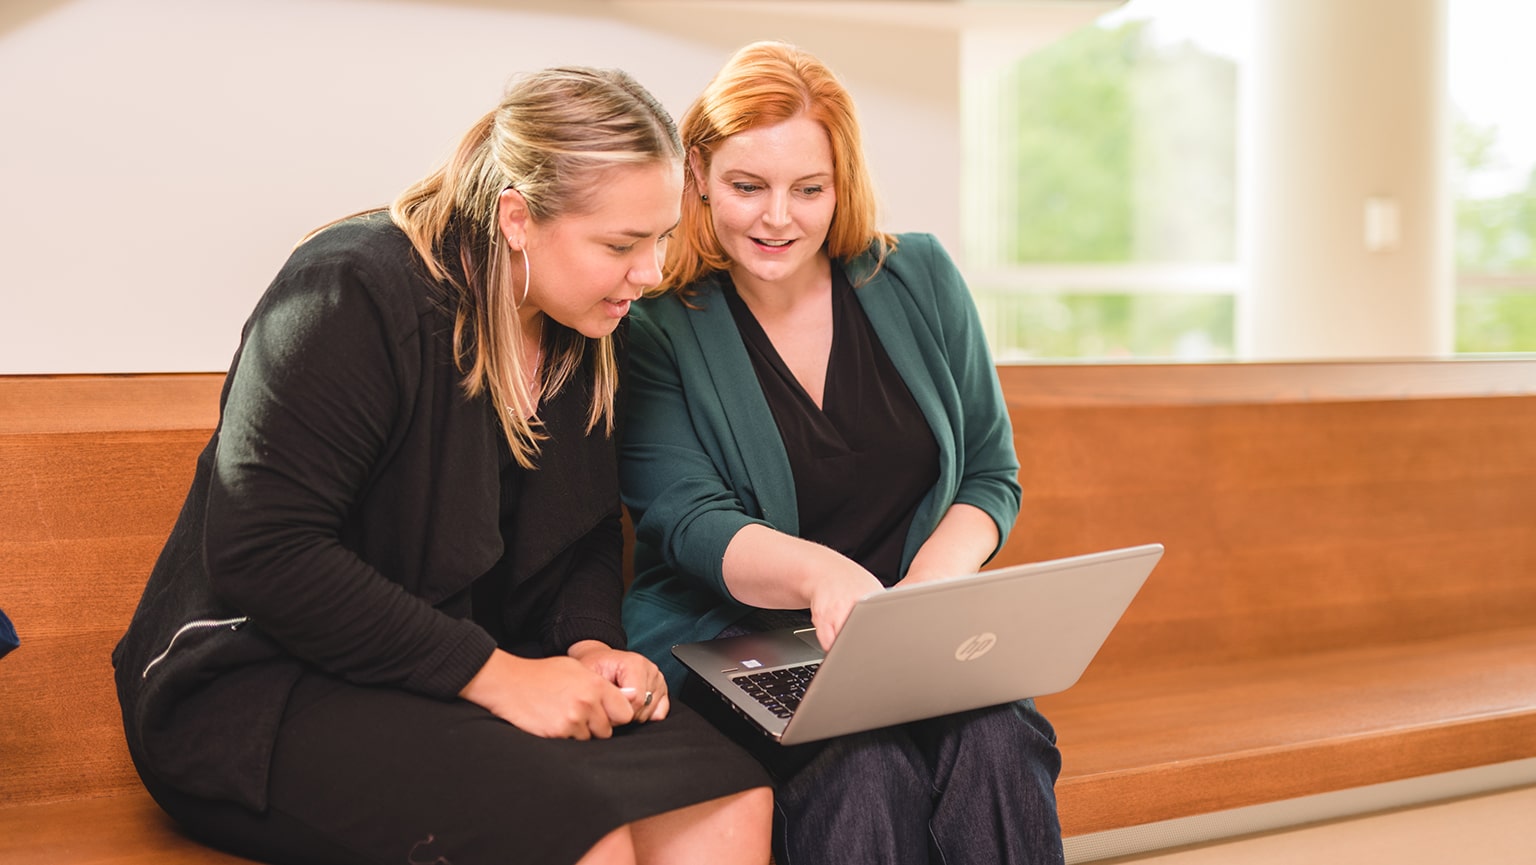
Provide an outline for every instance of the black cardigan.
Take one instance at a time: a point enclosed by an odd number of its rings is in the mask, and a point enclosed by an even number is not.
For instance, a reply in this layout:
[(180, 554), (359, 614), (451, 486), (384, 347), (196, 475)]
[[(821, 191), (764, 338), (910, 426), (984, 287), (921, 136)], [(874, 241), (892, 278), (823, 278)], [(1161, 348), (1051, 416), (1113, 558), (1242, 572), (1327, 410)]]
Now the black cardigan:
[[(296, 249), (249, 319), (221, 397), (220, 424), (199, 458), (191, 490), (113, 660), (128, 740), (137, 760), (162, 781), (187, 793), (264, 808), (268, 763), (288, 694), (303, 669), (318, 669), (357, 683), (392, 686), (442, 699), (453, 699), (489, 657), (496, 641), (470, 617), (470, 585), (504, 556), (499, 517), (498, 430), (487, 399), (464, 397), (452, 353), (451, 316), (411, 245), (385, 214), (372, 214), (332, 226)], [(584, 638), (622, 647), (619, 510), (613, 441), (600, 430), (582, 437), (590, 384), (583, 380), (545, 408), (549, 430), (574, 433), (546, 443), (539, 469), (522, 478), (520, 517), (510, 539), (510, 572), (522, 579), (555, 570), (562, 587), (540, 617), (542, 633), (531, 636), (553, 654)]]

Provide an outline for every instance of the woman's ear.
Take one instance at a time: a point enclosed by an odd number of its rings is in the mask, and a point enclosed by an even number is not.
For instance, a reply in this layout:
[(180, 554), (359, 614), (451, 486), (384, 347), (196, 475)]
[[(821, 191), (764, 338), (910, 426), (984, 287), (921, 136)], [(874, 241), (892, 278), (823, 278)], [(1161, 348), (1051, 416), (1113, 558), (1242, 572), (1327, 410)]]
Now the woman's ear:
[(696, 146), (690, 149), (688, 156), (688, 170), (696, 190), (701, 195), (707, 194), (707, 187), (706, 183), (707, 173), (702, 151)]
[(527, 238), (527, 227), (531, 217), (526, 201), (520, 192), (508, 186), (500, 192), (498, 199), (498, 224), (502, 234), (512, 248), (518, 250), (523, 249)]

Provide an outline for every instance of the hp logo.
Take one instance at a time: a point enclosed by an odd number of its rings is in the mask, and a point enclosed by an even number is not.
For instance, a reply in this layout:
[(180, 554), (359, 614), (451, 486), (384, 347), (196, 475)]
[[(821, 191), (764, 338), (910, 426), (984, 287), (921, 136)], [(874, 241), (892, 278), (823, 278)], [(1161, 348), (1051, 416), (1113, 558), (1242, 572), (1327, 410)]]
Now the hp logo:
[(983, 656), (993, 648), (997, 641), (996, 634), (989, 632), (983, 632), (969, 638), (960, 644), (953, 655), (959, 661), (969, 661)]

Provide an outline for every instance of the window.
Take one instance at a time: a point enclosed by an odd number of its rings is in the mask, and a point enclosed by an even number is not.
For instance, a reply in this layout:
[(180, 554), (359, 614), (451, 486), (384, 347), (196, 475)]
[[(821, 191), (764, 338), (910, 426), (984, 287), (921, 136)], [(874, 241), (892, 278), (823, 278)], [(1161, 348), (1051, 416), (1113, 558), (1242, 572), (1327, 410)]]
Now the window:
[(1103, 19), (1021, 59), (983, 41), (967, 44), (963, 113), (967, 143), (963, 221), (969, 279), (999, 361), (1041, 358), (1209, 360), (1234, 355), (1235, 301), (1241, 278), (1236, 262), (1236, 134), (1238, 70), (1245, 24), (1239, 4), (1213, 4), (1199, 0), (1133, 0)]
[(1455, 345), (1460, 353), (1536, 352), (1536, 119), (1525, 82), (1536, 79), (1536, 56), (1529, 50), (1529, 35), (1536, 26), (1536, 8), (1495, 0), (1457, 0), (1449, 5), (1449, 79), (1454, 127), (1452, 133), (1457, 272)]

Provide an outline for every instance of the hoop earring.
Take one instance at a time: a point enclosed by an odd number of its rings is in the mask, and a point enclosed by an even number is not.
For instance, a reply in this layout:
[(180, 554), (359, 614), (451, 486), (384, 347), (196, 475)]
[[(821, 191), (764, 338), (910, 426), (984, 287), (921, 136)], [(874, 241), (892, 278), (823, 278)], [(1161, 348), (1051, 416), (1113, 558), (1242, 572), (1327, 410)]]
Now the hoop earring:
[(531, 285), (531, 266), (528, 254), (525, 248), (518, 250), (522, 255), (524, 261), (525, 281), (523, 292), (517, 306), (520, 307), (526, 303)]

